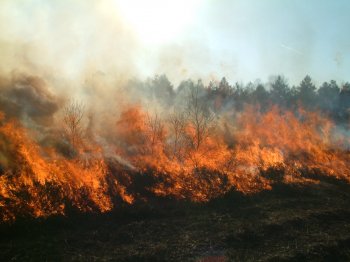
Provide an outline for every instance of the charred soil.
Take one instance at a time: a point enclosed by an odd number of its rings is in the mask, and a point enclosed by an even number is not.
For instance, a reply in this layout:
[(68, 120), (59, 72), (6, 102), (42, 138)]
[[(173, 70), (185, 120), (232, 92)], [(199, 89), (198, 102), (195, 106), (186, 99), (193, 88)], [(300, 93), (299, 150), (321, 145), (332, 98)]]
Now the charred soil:
[(142, 204), (122, 207), (106, 214), (81, 214), (72, 212), (64, 217), (60, 216), (33, 220), (19, 219), (12, 225), (1, 225), (0, 244), (1, 261), (350, 261), (350, 186), (344, 182), (322, 178), (319, 184), (305, 185), (296, 185), (276, 184), (271, 191), (265, 191), (249, 196), (233, 191), (222, 197), (203, 204), (157, 198)]

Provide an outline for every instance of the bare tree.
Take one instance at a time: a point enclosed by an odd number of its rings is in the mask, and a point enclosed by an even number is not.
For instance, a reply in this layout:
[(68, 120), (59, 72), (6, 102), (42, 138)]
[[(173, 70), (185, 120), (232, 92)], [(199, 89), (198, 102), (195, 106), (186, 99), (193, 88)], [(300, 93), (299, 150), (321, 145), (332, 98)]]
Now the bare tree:
[(71, 101), (68, 105), (64, 107), (64, 112), (63, 110), (64, 115), (63, 117), (65, 134), (73, 147), (76, 148), (82, 141), (83, 134), (82, 121), (84, 114), (84, 106), (82, 103), (75, 101)]
[(187, 120), (186, 115), (182, 112), (176, 112), (174, 109), (174, 113), (170, 115), (169, 120), (170, 128), (172, 132), (173, 136), (173, 153), (172, 151), (173, 157), (175, 157), (180, 158), (181, 152), (182, 147), (183, 147), (185, 136)]
[(190, 122), (194, 128), (195, 132), (194, 137), (193, 146), (197, 151), (201, 145), (208, 135), (213, 121), (214, 120), (214, 116), (208, 108), (205, 103), (204, 99), (200, 99), (200, 88), (202, 85), (200, 80), (197, 85), (191, 87), (189, 94), (187, 109), (188, 118)]
[(162, 121), (158, 113), (155, 113), (153, 116), (148, 113), (147, 114), (147, 123), (150, 133), (151, 152), (153, 155), (154, 151), (154, 147), (155, 147), (157, 143), (161, 142), (164, 136), (164, 126)]

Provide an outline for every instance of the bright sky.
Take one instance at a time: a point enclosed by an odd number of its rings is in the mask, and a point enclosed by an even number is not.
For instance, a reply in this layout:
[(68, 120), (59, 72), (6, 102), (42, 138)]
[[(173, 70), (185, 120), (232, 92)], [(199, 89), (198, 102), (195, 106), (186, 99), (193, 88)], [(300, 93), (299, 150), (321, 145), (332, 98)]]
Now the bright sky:
[(265, 0), (138, 0), (78, 0), (74, 1), (62, 0), (1, 0), (0, 8), (0, 68), (10, 70), (25, 66), (31, 70), (43, 71), (47, 74), (55, 73), (72, 78), (86, 72), (146, 77), (164, 73), (174, 82), (187, 78), (218, 79), (225, 75), (232, 82), (245, 82), (257, 80), (267, 81), (270, 75), (284, 74), (291, 84), (297, 84), (306, 74), (310, 74), (317, 84), (333, 79), (340, 81), (350, 81), (350, 36), (348, 28), (350, 24), (350, 1), (344, 0), (331, 1), (321, 0)]

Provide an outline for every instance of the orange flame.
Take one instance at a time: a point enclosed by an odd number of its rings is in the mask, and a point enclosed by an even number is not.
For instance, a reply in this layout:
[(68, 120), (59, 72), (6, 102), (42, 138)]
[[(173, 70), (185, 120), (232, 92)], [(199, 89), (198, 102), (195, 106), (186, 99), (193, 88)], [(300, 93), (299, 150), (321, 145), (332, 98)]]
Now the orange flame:
[[(251, 193), (272, 188), (276, 180), (286, 183), (317, 183), (315, 176), (311, 179), (309, 174), (327, 175), (350, 182), (349, 153), (341, 148), (340, 143), (347, 139), (336, 132), (336, 126), (328, 119), (320, 114), (300, 110), (296, 112), (284, 111), (275, 106), (264, 114), (252, 106), (228, 120), (223, 119), (216, 120), (199, 144), (195, 137), (195, 128), (187, 118), (181, 118), (181, 122), (171, 122), (157, 115), (151, 116), (143, 112), (140, 106), (135, 106), (122, 112), (116, 126), (114, 145), (116, 158), (130, 164), (124, 168), (122, 162), (112, 168), (101, 147), (91, 142), (86, 144), (79, 151), (79, 155), (71, 159), (62, 156), (53, 149), (41, 146), (29, 137), (27, 130), (14, 120), (9, 121), (0, 113), (0, 165), (2, 169), (0, 177), (0, 207), (2, 220), (13, 220), (19, 215), (30, 215), (35, 217), (62, 214), (71, 206), (82, 211), (96, 210), (103, 212), (111, 210), (117, 197), (130, 204), (142, 197), (141, 193), (132, 190), (136, 172), (152, 179), (152, 183), (144, 186), (144, 190), (159, 196), (165, 196), (196, 201), (205, 201), (223, 194), (233, 188), (244, 193)], [(173, 123), (181, 124), (181, 128), (175, 129)], [(174, 149), (174, 138), (177, 144)]]

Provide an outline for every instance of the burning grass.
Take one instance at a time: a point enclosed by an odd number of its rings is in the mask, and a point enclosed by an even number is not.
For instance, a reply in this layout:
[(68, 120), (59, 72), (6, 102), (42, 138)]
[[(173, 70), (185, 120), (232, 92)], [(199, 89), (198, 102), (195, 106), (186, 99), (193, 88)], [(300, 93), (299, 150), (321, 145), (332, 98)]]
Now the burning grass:
[(350, 182), (349, 155), (343, 146), (347, 138), (339, 133), (333, 122), (319, 113), (300, 110), (295, 112), (282, 109), (276, 106), (265, 112), (261, 112), (255, 107), (248, 107), (243, 111), (230, 116), (230, 121), (223, 117), (218, 118), (200, 108), (192, 108), (188, 114), (172, 115), (167, 118), (143, 112), (140, 106), (125, 109), (116, 122), (115, 129), (106, 146), (102, 146), (92, 139), (78, 139), (74, 133), (74, 143), (66, 137), (69, 146), (68, 153), (62, 153), (57, 146), (47, 146), (39, 144), (30, 129), (24, 127), (16, 120), (10, 120), (1, 114), (0, 137), (1, 154), (0, 197), (1, 221), (15, 220), (17, 216), (28, 216), (39, 217), (65, 213), (67, 208), (74, 208), (84, 212), (89, 211), (107, 212), (123, 202), (130, 204), (140, 201), (146, 201), (154, 197), (167, 197), (202, 202), (221, 196), (232, 189), (248, 194), (271, 189), (276, 182), (291, 183), (317, 183), (317, 175), (311, 178), (309, 174), (325, 175)]

